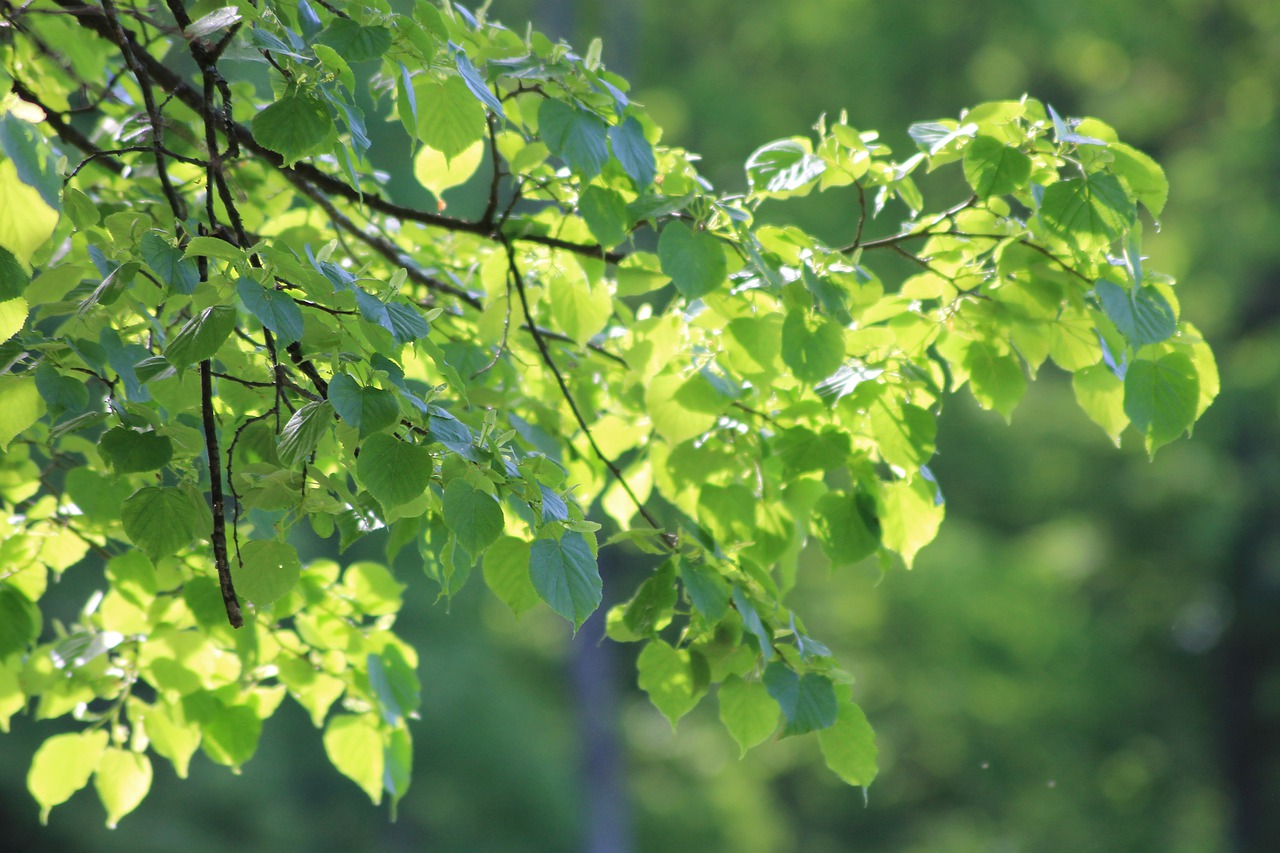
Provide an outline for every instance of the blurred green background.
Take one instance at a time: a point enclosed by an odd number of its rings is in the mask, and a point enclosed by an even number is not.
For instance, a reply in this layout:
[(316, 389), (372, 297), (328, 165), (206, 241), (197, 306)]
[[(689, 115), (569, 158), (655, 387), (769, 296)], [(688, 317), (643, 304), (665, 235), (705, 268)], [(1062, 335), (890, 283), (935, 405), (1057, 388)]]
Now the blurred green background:
[[(1151, 265), (1179, 277), (1182, 304), (1218, 352), (1224, 390), (1190, 440), (1174, 444), (1149, 463), (1136, 441), (1119, 451), (1075, 408), (1069, 384), (1047, 367), (1008, 426), (961, 394), (945, 410), (934, 466), (948, 499), (948, 523), (911, 572), (809, 572), (794, 603), (858, 679), (856, 694), (880, 736), (881, 776), (867, 793), (843, 786), (823, 768), (815, 744), (789, 741), (759, 747), (740, 762), (708, 699), (673, 732), (634, 685), (632, 648), (601, 644), (591, 623), (571, 642), (561, 621), (535, 612), (518, 623), (475, 581), (447, 613), (418, 574), (399, 627), (422, 650), (423, 718), (415, 727), (417, 770), (395, 825), (325, 763), (319, 734), (289, 702), (266, 727), (260, 751), (238, 778), (198, 756), (185, 783), (160, 761), (150, 799), (111, 833), (91, 791), (56, 809), (44, 830), (22, 782), (33, 749), (53, 728), (22, 718), (0, 742), (0, 848), (31, 851), (394, 850), (503, 851), (948, 851), (1164, 851), (1258, 853), (1280, 850), (1280, 193), (1280, 5), (1273, 0), (1004, 0), (877, 2), (867, 0), (494, 0), (489, 15), (521, 31), (527, 21), (580, 47), (602, 35), (606, 65), (628, 77), (673, 144), (703, 153), (703, 172), (722, 190), (744, 189), (741, 162), (760, 143), (805, 131), (820, 114), (847, 109), (853, 126), (878, 129), (898, 152), (909, 151), (908, 123), (958, 114), (967, 104), (1030, 93), (1067, 115), (1097, 115), (1165, 165), (1173, 188), (1159, 233), (1147, 232)], [(801, 224), (833, 239), (848, 234), (856, 207), (836, 196), (799, 209)], [(624, 599), (643, 575), (626, 554), (605, 555), (606, 601)]]

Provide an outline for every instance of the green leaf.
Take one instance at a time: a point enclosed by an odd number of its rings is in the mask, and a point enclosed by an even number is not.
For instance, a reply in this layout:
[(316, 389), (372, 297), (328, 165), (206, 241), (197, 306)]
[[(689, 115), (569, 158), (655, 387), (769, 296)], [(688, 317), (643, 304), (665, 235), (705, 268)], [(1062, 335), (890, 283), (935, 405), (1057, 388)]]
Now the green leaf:
[(400, 408), (396, 395), (390, 391), (360, 384), (348, 374), (338, 373), (331, 378), (328, 388), (328, 399), (333, 408), (343, 420), (359, 431), (360, 438), (364, 439), (397, 423), (400, 416)]
[(626, 607), (623, 618), (624, 624), (633, 634), (641, 636), (651, 635), (665, 628), (671, 621), (672, 613), (678, 597), (675, 579), (675, 559), (668, 559), (647, 579), (640, 586)]
[(84, 732), (55, 735), (47, 739), (35, 753), (27, 778), (28, 789), (41, 807), (41, 823), (46, 825), (51, 808), (64, 802), (87, 784), (108, 744), (108, 733), (104, 728)]
[(138, 473), (156, 470), (167, 464), (173, 458), (173, 446), (170, 439), (153, 431), (141, 432), (123, 427), (114, 427), (103, 434), (99, 441), (98, 450), (117, 474)]
[(787, 720), (783, 735), (795, 735), (828, 728), (834, 724), (838, 713), (838, 706), (832, 682), (824, 676), (810, 672), (800, 676), (782, 661), (775, 661), (766, 667), (763, 676), (765, 687), (781, 709)]
[(273, 603), (295, 587), (301, 575), (301, 564), (295, 548), (287, 543), (275, 540), (252, 540), (242, 544), (239, 551), (238, 560), (232, 563), (232, 576), (237, 593), (261, 607)]
[(413, 169), (415, 178), (439, 199), (446, 190), (465, 184), (475, 173), (483, 159), (485, 148), (483, 142), (478, 141), (451, 158), (429, 145), (424, 145), (415, 156)]
[(774, 198), (785, 198), (806, 194), (823, 174), (826, 164), (822, 158), (814, 155), (810, 141), (803, 137), (795, 137), (769, 143), (753, 152), (745, 163), (749, 187), (754, 194)]
[(280, 345), (285, 346), (301, 340), (303, 333), (303, 315), (297, 303), (285, 293), (272, 289), (266, 288), (249, 278), (241, 278), (237, 284), (237, 294), (248, 311), (252, 314), (268, 329), (274, 333)]
[(10, 251), (0, 246), (0, 301), (6, 302), (20, 298), (31, 281), (31, 277)]
[(11, 442), (34, 424), (46, 411), (46, 404), (41, 396), (36, 382), (30, 373), (16, 375), (12, 374), (0, 376), (0, 451), (6, 450)]
[(383, 26), (364, 26), (349, 18), (340, 17), (335, 19), (317, 36), (317, 41), (332, 48), (348, 62), (361, 62), (380, 58), (392, 46), (392, 31)]
[(236, 324), (236, 310), (228, 305), (214, 305), (206, 309), (186, 323), (178, 333), (169, 342), (164, 351), (164, 356), (175, 368), (182, 369), (194, 363), (212, 358), (234, 329)]
[(510, 536), (501, 536), (483, 554), (483, 573), (486, 584), (494, 594), (510, 608), (517, 616), (537, 605), (540, 599), (530, 580), (531, 549), (529, 542)]
[(262, 731), (262, 720), (251, 706), (245, 705), (227, 705), (215, 699), (211, 704), (206, 718), (202, 719), (203, 727), (202, 749), (209, 758), (217, 763), (237, 770), (255, 754)]
[(1148, 285), (1128, 290), (1106, 279), (1099, 279), (1095, 284), (1095, 291), (1105, 312), (1128, 342), (1136, 348), (1149, 344), (1159, 343), (1173, 336), (1176, 331), (1177, 321), (1172, 308), (1162, 293), (1155, 287)]
[(1088, 416), (1103, 429), (1116, 445), (1120, 446), (1120, 435), (1129, 422), (1124, 410), (1124, 382), (1106, 365), (1100, 364), (1080, 369), (1072, 377), (1073, 390), (1078, 403)]
[(63, 180), (58, 164), (58, 156), (49, 145), (35, 125), (21, 119), (11, 112), (6, 112), (0, 119), (0, 148), (14, 165), (20, 180), (25, 184), (36, 189), (44, 202), (55, 211), (60, 210)]
[(434, 465), (430, 452), (423, 446), (410, 444), (385, 433), (377, 433), (362, 444), (356, 468), (357, 475), (377, 501), (386, 509), (402, 505), (418, 497), (425, 491), (433, 473)]
[(370, 715), (339, 714), (329, 720), (323, 738), (324, 747), (327, 756), (336, 769), (357, 784), (370, 798), (375, 805), (380, 803), (383, 789), (384, 758), (382, 737), (376, 722)]
[(121, 520), (126, 536), (154, 561), (174, 554), (193, 545), (196, 539), (206, 532), (210, 522), (208, 509), (189, 488), (149, 486), (140, 489), (128, 498), (121, 507)]
[(1049, 226), (1070, 241), (1097, 246), (1104, 246), (1117, 238), (1134, 223), (1136, 212), (1119, 181), (1113, 176), (1099, 173), (1083, 178), (1076, 178), (1053, 183), (1045, 190), (1039, 213)]
[(980, 198), (1013, 193), (1026, 187), (1029, 183), (1031, 168), (1031, 159), (1019, 149), (1009, 146), (994, 137), (979, 135), (972, 140), (965, 152), (963, 165), (965, 177)]
[(695, 609), (711, 624), (718, 623), (727, 613), (731, 592), (728, 582), (710, 566), (705, 564), (695, 564), (683, 558), (680, 563), (680, 574), (686, 593)]
[(808, 317), (804, 311), (796, 309), (788, 313), (782, 327), (781, 342), (781, 353), (784, 363), (790, 367), (796, 378), (810, 385), (815, 385), (835, 373), (844, 362), (845, 352), (844, 330), (834, 321), (818, 318)]
[(456, 478), (450, 482), (444, 491), (443, 500), (443, 519), (446, 526), (452, 531), (468, 554), (477, 557), (502, 534), (505, 524), (505, 518), (501, 506), (491, 494), (475, 487), (466, 478)]
[(1162, 356), (1158, 360), (1138, 359), (1129, 365), (1124, 382), (1124, 412), (1137, 429), (1145, 435), (1149, 453), (1174, 440), (1190, 429), (1197, 415), (1199, 402), (1199, 374), (1190, 357), (1180, 351)]
[(841, 492), (829, 492), (820, 498), (813, 508), (813, 523), (816, 534), (823, 551), (835, 566), (853, 565), (876, 552), (880, 544), (879, 537), (868, 522), (855, 496)]
[(704, 379), (696, 375), (687, 380), (677, 374), (663, 373), (653, 378), (645, 390), (645, 402), (647, 411), (656, 431), (671, 444), (675, 445), (704, 433), (716, 423), (717, 416), (713, 413), (691, 408), (688, 402), (694, 395), (685, 390), (690, 383), (707, 383)]
[(94, 776), (94, 785), (107, 814), (107, 827), (114, 829), (121, 818), (133, 811), (148, 794), (152, 781), (152, 764), (145, 754), (114, 747), (110, 747), (104, 751), (97, 765)]
[(334, 413), (333, 407), (326, 401), (313, 401), (302, 406), (292, 415), (280, 434), (277, 445), (277, 455), (283, 465), (291, 468), (306, 460), (316, 448), (321, 438), (330, 427)]
[(587, 188), (579, 198), (579, 211), (595, 239), (604, 247), (610, 248), (624, 241), (627, 235), (628, 219), (626, 204), (616, 192), (594, 185)]
[(383, 784), (385, 789), (392, 797), (390, 816), (392, 823), (396, 820), (396, 805), (400, 799), (404, 797), (410, 784), (413, 761), (412, 741), (408, 732), (399, 728), (390, 732), (390, 741), (384, 751), (384, 775)]
[(985, 408), (995, 410), (1010, 422), (1013, 410), (1024, 395), (1027, 387), (1026, 377), (1016, 356), (1001, 353), (989, 345), (975, 341), (968, 348), (963, 363), (969, 372), (970, 386), (976, 399)]
[(505, 114), (501, 102), (490, 89), (486, 82), (464, 52), (460, 50), (454, 50), (454, 57), (455, 67), (470, 92), (482, 103), (493, 111), (500, 120), (505, 120)]
[(167, 283), (172, 294), (190, 295), (199, 283), (199, 272), (196, 264), (192, 259), (184, 257), (184, 252), (173, 245), (158, 232), (149, 231), (140, 238), (139, 253), (149, 266)]
[(884, 545), (901, 555), (908, 568), (912, 565), (915, 554), (935, 537), (944, 515), (944, 507), (938, 503), (934, 485), (920, 475), (911, 480), (901, 480), (881, 485), (878, 497), (878, 514), (881, 524), (881, 537)]
[(225, 240), (209, 236), (199, 236), (191, 239), (187, 244), (183, 252), (183, 257), (187, 259), (198, 257), (208, 257), (234, 264), (243, 262), (247, 260), (247, 254), (245, 250), (233, 245)]
[(37, 640), (40, 632), (41, 622), (40, 611), (22, 591), (7, 583), (0, 583), (0, 660), (15, 652), (25, 652), (31, 644)]
[(568, 531), (559, 539), (538, 539), (531, 544), (529, 569), (532, 585), (542, 599), (558, 614), (572, 622), (576, 631), (601, 603), (602, 585), (595, 557), (586, 539), (581, 533)]
[(369, 654), (366, 659), (370, 683), (382, 712), (382, 716), (387, 725), (394, 726), (403, 719), (414, 716), (420, 705), (420, 695), (421, 685), (413, 666), (407, 661), (396, 645), (390, 643), (379, 655)]
[(585, 279), (565, 275), (552, 277), (549, 287), (552, 317), (561, 330), (576, 342), (584, 343), (604, 329), (614, 311), (607, 285), (602, 282), (591, 286)]
[(252, 132), (258, 143), (281, 156), (286, 167), (306, 157), (322, 153), (332, 148), (338, 136), (331, 107), (325, 99), (291, 84), (281, 98), (258, 113), (252, 121)]
[(609, 156), (606, 140), (607, 128), (603, 121), (593, 114), (552, 98), (546, 98), (538, 109), (538, 124), (540, 135), (550, 151), (563, 160), (577, 173), (588, 179), (600, 174)]
[(659, 639), (652, 639), (637, 658), (638, 680), (639, 686), (648, 694), (651, 701), (667, 718), (674, 731), (677, 721), (695, 707), (706, 689), (697, 686), (690, 652), (686, 649), (676, 649)]
[(171, 761), (180, 780), (187, 778), (190, 760), (202, 741), (200, 726), (187, 719), (181, 704), (171, 706), (164, 703), (153, 705), (133, 704), (136, 700), (130, 699), (130, 719), (137, 723), (140, 716), (143, 723), (152, 748), (158, 754)]
[(688, 299), (700, 298), (725, 284), (727, 277), (727, 263), (719, 240), (705, 230), (693, 230), (681, 222), (669, 222), (663, 229), (659, 240), (658, 251), (662, 271), (671, 278), (678, 290)]
[(485, 111), (461, 78), (451, 76), (442, 81), (421, 77), (413, 84), (418, 111), (417, 126), (418, 138), (429, 147), (442, 153), (450, 161), (483, 139), (486, 128)]
[(881, 398), (871, 406), (870, 420), (880, 454), (885, 461), (905, 470), (914, 470), (927, 463), (935, 452), (937, 425), (935, 416), (928, 411), (909, 403), (899, 405)]
[(49, 240), (58, 224), (59, 217), (57, 206), (51, 206), (42, 197), (38, 189), (23, 182), (13, 161), (0, 158), (0, 197), (6, 201), (0, 208), (0, 247), (8, 251), (24, 267), (31, 263), (33, 255)]
[(1168, 195), (1168, 183), (1164, 171), (1154, 160), (1144, 153), (1123, 143), (1116, 142), (1109, 145), (1107, 149), (1113, 159), (1109, 170), (1121, 179), (1154, 216), (1159, 216), (1164, 208)]
[(780, 713), (779, 705), (770, 695), (768, 690), (762, 682), (756, 681), (749, 682), (736, 675), (730, 675), (719, 687), (717, 693), (720, 719), (740, 748), (740, 756), (745, 755), (748, 750), (764, 741), (776, 730)]
[(628, 117), (616, 126), (609, 128), (608, 137), (614, 155), (633, 182), (637, 191), (644, 192), (654, 181), (656, 174), (656, 163), (652, 147), (645, 136), (642, 125), (635, 117)]
[(859, 706), (849, 701), (840, 701), (835, 724), (818, 733), (819, 745), (828, 767), (849, 785), (867, 787), (877, 775), (877, 749), (873, 730)]

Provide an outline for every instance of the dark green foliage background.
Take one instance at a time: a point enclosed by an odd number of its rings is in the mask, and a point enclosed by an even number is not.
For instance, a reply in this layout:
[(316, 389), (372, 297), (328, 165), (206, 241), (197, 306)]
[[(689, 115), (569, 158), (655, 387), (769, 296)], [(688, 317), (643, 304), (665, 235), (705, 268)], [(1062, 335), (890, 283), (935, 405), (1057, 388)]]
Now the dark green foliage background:
[[(864, 683), (859, 698), (878, 732), (882, 773), (867, 798), (819, 770), (815, 743), (782, 742), (738, 761), (708, 702), (682, 722), (678, 737), (635, 689), (629, 647), (615, 647), (621, 714), (636, 850), (985, 851), (997, 850), (1256, 851), (1280, 849), (1280, 591), (1278, 386), (1280, 367), (1280, 209), (1275, 200), (1279, 164), (1280, 16), (1271, 0), (1051, 3), (1007, 0), (960, 4), (737, 0), (651, 1), (617, 4), (494, 2), (491, 15), (520, 29), (527, 18), (581, 46), (602, 34), (605, 64), (629, 77), (672, 143), (703, 153), (705, 173), (723, 190), (744, 184), (737, 166), (759, 143), (803, 131), (820, 112), (847, 109), (854, 126), (881, 129), (900, 148), (913, 119), (954, 113), (964, 104), (1030, 92), (1067, 114), (1099, 116), (1166, 166), (1173, 189), (1161, 234), (1146, 235), (1153, 264), (1180, 278), (1179, 296), (1217, 351), (1225, 387), (1190, 441), (1173, 444), (1151, 464), (1136, 441), (1118, 456), (1048, 368), (1007, 426), (963, 396), (942, 418), (935, 469), (947, 489), (949, 521), (910, 574), (846, 571), (829, 580), (815, 572), (799, 590), (811, 627)], [(181, 785), (161, 762), (149, 800), (112, 833), (91, 793), (80, 793), (40, 829), (20, 771), (51, 727), (15, 717), (16, 737), (0, 737), (0, 812), (8, 850), (412, 850), (534, 851), (574, 849), (584, 835), (576, 712), (571, 703), (563, 624), (540, 612), (515, 624), (474, 582), (445, 613), (423, 584), (411, 591), (399, 628), (421, 651), (424, 698), (414, 783), (393, 826), (325, 762), (317, 731), (287, 702), (239, 779), (199, 757)], [(802, 224), (825, 237), (845, 234), (855, 210), (823, 208), (821, 197), (806, 205)], [(605, 565), (606, 602), (629, 595), (627, 567)], [(595, 643), (590, 624), (576, 642)], [(461, 194), (449, 211), (467, 215)]]

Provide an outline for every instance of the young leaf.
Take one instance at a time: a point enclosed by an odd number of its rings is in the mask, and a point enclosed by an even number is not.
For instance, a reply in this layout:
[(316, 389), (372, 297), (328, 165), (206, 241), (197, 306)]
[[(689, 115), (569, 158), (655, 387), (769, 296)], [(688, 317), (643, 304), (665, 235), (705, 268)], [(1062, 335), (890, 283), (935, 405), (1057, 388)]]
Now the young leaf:
[(46, 403), (40, 395), (37, 383), (29, 373), (18, 375), (11, 374), (0, 376), (0, 451), (6, 450), (12, 440), (27, 430), (46, 412)]
[(540, 597), (557, 613), (573, 623), (575, 631), (601, 603), (602, 585), (595, 558), (587, 541), (581, 533), (568, 531), (559, 539), (537, 539), (531, 546), (529, 567), (532, 584)]
[(811, 141), (803, 137), (794, 137), (767, 144), (752, 153), (746, 163), (746, 168), (748, 183), (753, 193), (774, 198), (784, 198), (806, 194), (822, 175), (827, 165), (823, 159), (813, 154)]
[(429, 147), (442, 153), (447, 160), (452, 160), (482, 139), (486, 128), (484, 109), (471, 93), (461, 77), (448, 77), (442, 82), (420, 77), (414, 87), (417, 110), (417, 134), (419, 139)]
[(1133, 224), (1137, 212), (1116, 177), (1105, 174), (1094, 174), (1084, 178), (1075, 178), (1054, 183), (1045, 190), (1039, 214), (1051, 228), (1070, 241), (1095, 246), (1108, 244)]
[(803, 311), (796, 309), (788, 313), (782, 327), (781, 353), (784, 363), (791, 368), (797, 379), (810, 384), (816, 384), (835, 373), (844, 361), (845, 353), (845, 342), (843, 329), (833, 321), (824, 319), (809, 320)]
[(579, 199), (579, 211), (595, 239), (606, 248), (615, 246), (626, 238), (628, 222), (626, 205), (622, 198), (614, 191), (593, 185), (587, 188)]

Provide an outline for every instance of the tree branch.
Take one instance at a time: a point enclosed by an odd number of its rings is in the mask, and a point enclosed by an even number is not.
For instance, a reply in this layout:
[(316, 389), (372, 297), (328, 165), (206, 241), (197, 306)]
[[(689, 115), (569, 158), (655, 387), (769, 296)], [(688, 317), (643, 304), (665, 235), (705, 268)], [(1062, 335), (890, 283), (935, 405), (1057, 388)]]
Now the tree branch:
[(202, 415), (210, 479), (210, 488), (213, 520), (212, 525), (211, 542), (223, 600), (229, 622), (234, 629), (243, 626), (243, 619), (233, 583), (229, 565), (225, 524), (225, 508), (216, 422), (213, 407), (212, 372), (211, 362), (206, 359), (200, 364), (202, 404)]

